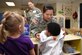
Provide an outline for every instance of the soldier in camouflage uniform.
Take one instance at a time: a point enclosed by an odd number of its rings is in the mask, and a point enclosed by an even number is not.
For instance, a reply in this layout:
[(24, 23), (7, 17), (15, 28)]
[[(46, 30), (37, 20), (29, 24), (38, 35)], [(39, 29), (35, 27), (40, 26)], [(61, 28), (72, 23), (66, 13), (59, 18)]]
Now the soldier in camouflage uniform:
[(54, 8), (50, 5), (45, 5), (43, 8), (43, 18), (41, 20), (37, 21), (37, 24), (34, 24), (30, 26), (31, 30), (31, 31), (34, 35), (39, 32), (40, 32), (45, 29), (47, 24), (51, 22), (56, 22), (56, 20), (53, 16), (54, 12)]
[(26, 15), (30, 21), (30, 23), (34, 22), (35, 19), (36, 21), (41, 19), (42, 17), (42, 13), (40, 9), (36, 7), (35, 7), (34, 3), (30, 2), (28, 2), (29, 11), (26, 13)]

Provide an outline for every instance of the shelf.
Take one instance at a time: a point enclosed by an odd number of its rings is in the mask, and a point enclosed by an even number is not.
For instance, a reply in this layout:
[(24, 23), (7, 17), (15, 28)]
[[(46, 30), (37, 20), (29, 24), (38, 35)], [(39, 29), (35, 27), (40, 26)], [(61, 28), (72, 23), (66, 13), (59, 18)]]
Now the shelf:
[[(69, 34), (64, 37), (64, 41), (66, 41), (77, 40), (82, 39), (80, 38), (82, 37), (71, 34)], [(34, 44), (38, 44), (40, 42), (35, 38), (31, 38), (31, 39)]]
[(31, 40), (33, 43), (34, 44), (39, 44), (39, 41), (35, 38), (31, 38)]
[(78, 51), (73, 52), (75, 53), (64, 53), (64, 55), (69, 55), (80, 54), (80, 52)]
[(69, 34), (65, 36), (64, 39), (64, 43), (67, 43), (72, 47), (76, 49), (74, 50), (78, 50), (73, 53), (64, 53), (64, 55), (74, 55), (79, 54), (77, 55), (82, 55), (81, 50), (81, 38), (82, 37), (78, 36), (71, 34)]
[(64, 37), (64, 41), (66, 41), (77, 40), (82, 39), (80, 38), (82, 37), (71, 34), (69, 34)]
[[(80, 36), (76, 36), (77, 35), (69, 34), (64, 37), (64, 43), (66, 43), (66, 42), (69, 43), (71, 45), (71, 47), (74, 47), (75, 48), (75, 50), (78, 50), (73, 53), (64, 53), (64, 55), (76, 55), (77, 53), (78, 55), (82, 55), (81, 50), (82, 47), (81, 47), (82, 45), (81, 44), (82, 42), (81, 42), (81, 37)], [(39, 55), (39, 52), (38, 52), (40, 50), (38, 48), (39, 41), (36, 38), (31, 38), (32, 41), (33, 43), (36, 47), (35, 48), (37, 55)], [(36, 45), (37, 45), (37, 46)]]

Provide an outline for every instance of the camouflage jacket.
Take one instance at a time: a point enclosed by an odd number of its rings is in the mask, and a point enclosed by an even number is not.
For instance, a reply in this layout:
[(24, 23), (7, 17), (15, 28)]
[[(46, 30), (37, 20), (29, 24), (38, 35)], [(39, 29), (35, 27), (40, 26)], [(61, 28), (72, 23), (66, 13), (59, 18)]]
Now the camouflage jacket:
[(51, 22), (56, 22), (58, 21), (54, 18), (53, 17), (50, 21), (46, 21), (42, 19), (40, 20), (39, 20), (38, 24), (30, 24), (30, 29), (31, 33), (35, 34), (42, 31), (46, 28), (47, 24)]
[(26, 13), (26, 15), (30, 21), (31, 24), (32, 21), (31, 20), (35, 18), (37, 18), (39, 21), (42, 17), (42, 13), (41, 10), (35, 7), (34, 9), (28, 11), (28, 13)]

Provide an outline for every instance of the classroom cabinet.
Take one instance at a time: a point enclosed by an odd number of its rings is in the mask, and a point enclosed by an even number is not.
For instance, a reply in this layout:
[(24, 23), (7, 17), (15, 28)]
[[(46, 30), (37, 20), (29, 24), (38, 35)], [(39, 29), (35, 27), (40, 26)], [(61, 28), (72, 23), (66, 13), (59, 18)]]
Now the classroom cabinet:
[[(73, 48), (74, 48), (74, 52), (72, 53), (65, 53), (63, 50), (64, 54), (65, 55), (82, 55), (82, 41), (80, 36), (78, 36), (71, 34), (69, 34), (65, 36), (64, 39), (64, 44), (67, 43)], [(37, 38), (31, 38), (31, 39), (33, 42), (35, 46), (35, 49), (36, 55), (39, 55), (39, 51), (38, 44), (39, 44), (38, 40), (35, 39)], [(63, 46), (64, 48), (64, 45)]]
[[(64, 45), (66, 44), (69, 44), (69, 46), (71, 46), (71, 47), (67, 47), (70, 48), (70, 50), (71, 52), (65, 52), (64, 55), (82, 55), (81, 51), (82, 52), (82, 41), (80, 36), (76, 36), (77, 35), (69, 34), (65, 36), (65, 38), (64, 38)], [(64, 48), (65, 46), (62, 47)], [(65, 51), (65, 49), (63, 49)], [(71, 48), (71, 47), (73, 47)], [(73, 50), (72, 50), (73, 49)]]

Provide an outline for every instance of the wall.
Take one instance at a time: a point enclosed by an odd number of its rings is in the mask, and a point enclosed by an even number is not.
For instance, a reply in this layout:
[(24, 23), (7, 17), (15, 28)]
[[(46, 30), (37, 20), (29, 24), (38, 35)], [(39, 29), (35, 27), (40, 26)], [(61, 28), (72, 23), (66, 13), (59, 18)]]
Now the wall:
[[(71, 20), (71, 29), (72, 27), (79, 28), (79, 17), (80, 19), (79, 14), (80, 16), (79, 11), (80, 13), (79, 9), (79, 5), (82, 1), (80, 0), (72, 0), (72, 3), (70, 2), (71, 0), (67, 1), (63, 0), (65, 1), (60, 1), (56, 2), (56, 5), (55, 2), (52, 4), (55, 9), (56, 7), (55, 11), (56, 9), (56, 15), (61, 15), (57, 12), (62, 10), (62, 7), (64, 12), (62, 15), (63, 15)], [(18, 12), (19, 14), (23, 14), (23, 10), (22, 10), (18, 8), (14, 8), (10, 7), (12, 8), (1, 8), (0, 11), (1, 13), (8, 10)], [(71, 7), (72, 12), (69, 12), (71, 15), (66, 15), (64, 14), (68, 11), (65, 11), (65, 6), (67, 6)], [(73, 12), (74, 14), (74, 11), (77, 11), (78, 13), (78, 19), (74, 20), (72, 17)], [(43, 5), (44, 4), (40, 4), (36, 6), (42, 10), (43, 6)]]
[(22, 10), (18, 8), (2, 8), (1, 7), (0, 12), (11, 11), (16, 12), (20, 14), (23, 14), (23, 10)]
[[(71, 2), (70, 1), (64, 2), (60, 2), (62, 3), (58, 2), (56, 4), (56, 14), (59, 15), (60, 15), (60, 13), (57, 12), (62, 10), (63, 7), (64, 14), (63, 12), (61, 15), (63, 15), (71, 20), (71, 28), (75, 27), (76, 28), (78, 29), (79, 27), (79, 17), (80, 19), (79, 14), (80, 16), (79, 11), (80, 13), (79, 9), (79, 5), (82, 1), (78, 0), (79, 1), (76, 0)], [(73, 19), (72, 16), (75, 11), (78, 13), (78, 18), (77, 19)], [(65, 10), (65, 6), (66, 6), (70, 7), (68, 8), (72, 10), (68, 13), (69, 15), (66, 15), (67, 12), (69, 12)], [(71, 14), (69, 14), (69, 13), (70, 13)]]
[[(40, 10), (41, 8), (42, 13), (43, 11), (43, 6), (46, 4), (43, 3), (42, 4), (38, 4), (35, 6), (39, 8)], [(48, 3), (50, 4), (54, 7), (54, 11), (56, 11), (56, 3)]]
[[(16, 12), (22, 15), (23, 15), (23, 10), (22, 10), (18, 8), (0, 8), (0, 13), (4, 13), (5, 11), (9, 11)], [(0, 20), (2, 20), (1, 18)]]
[[(75, 0), (69, 1), (71, 0), (67, 1), (63, 0), (65, 1), (57, 1), (55, 5), (55, 3), (53, 4), (52, 4), (55, 9), (56, 13), (56, 15), (62, 15), (66, 17), (66, 19), (70, 19), (71, 23), (70, 25), (72, 29), (73, 27), (79, 29), (79, 17), (80, 19), (79, 14), (80, 16), (79, 11), (80, 13), (79, 9), (79, 5), (82, 1), (80, 0)], [(78, 18), (77, 19), (73, 19), (73, 17), (72, 16), (75, 11), (78, 13)], [(41, 4), (39, 5), (36, 6), (42, 10), (43, 4)], [(68, 11), (66, 11), (65, 7), (70, 9), (69, 13)], [(59, 11), (62, 11), (62, 8), (64, 13), (60, 14)]]

